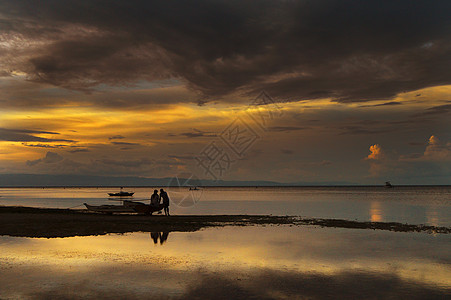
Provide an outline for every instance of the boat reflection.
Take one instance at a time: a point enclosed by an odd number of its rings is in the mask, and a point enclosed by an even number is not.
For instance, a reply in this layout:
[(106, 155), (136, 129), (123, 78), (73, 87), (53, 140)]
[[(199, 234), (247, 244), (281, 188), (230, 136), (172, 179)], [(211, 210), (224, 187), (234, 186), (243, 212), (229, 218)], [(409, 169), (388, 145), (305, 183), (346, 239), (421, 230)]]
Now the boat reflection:
[(160, 241), (160, 245), (163, 245), (166, 241), (168, 237), (169, 233), (170, 232), (150, 232), (150, 236), (154, 243), (154, 244), (158, 244), (158, 241)]

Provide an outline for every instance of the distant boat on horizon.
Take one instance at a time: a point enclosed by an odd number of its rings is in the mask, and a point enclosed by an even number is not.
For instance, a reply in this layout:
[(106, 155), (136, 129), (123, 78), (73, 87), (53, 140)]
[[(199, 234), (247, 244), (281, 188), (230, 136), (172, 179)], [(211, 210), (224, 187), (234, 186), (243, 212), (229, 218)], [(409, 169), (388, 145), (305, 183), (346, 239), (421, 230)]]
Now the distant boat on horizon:
[(388, 181), (386, 182), (385, 183), (385, 187), (388, 188), (393, 188), (393, 185)]
[(134, 192), (125, 192), (123, 191), (123, 187), (120, 187), (120, 192), (116, 193), (108, 193), (109, 196), (117, 196), (121, 197), (128, 196), (133, 196)]
[(189, 188), (190, 192), (192, 190), (201, 190), (199, 188), (195, 187), (191, 187)]

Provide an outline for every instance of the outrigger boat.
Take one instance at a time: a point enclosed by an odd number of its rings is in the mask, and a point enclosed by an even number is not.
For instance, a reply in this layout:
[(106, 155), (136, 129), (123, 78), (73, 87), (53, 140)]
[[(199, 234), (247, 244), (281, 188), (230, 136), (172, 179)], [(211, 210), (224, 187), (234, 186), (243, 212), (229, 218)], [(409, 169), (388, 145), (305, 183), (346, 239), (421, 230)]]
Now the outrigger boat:
[(118, 213), (134, 213), (152, 215), (153, 212), (160, 211), (163, 209), (163, 204), (160, 204), (158, 208), (144, 203), (126, 200), (123, 200), (123, 205), (99, 205), (97, 206), (84, 203), (85, 207), (90, 211), (109, 214)]
[(84, 202), (84, 204), (89, 211), (104, 213), (110, 214), (115, 213), (135, 213), (135, 211), (133, 207), (127, 207), (123, 205), (98, 205), (100, 206), (90, 205)]
[(120, 192), (116, 193), (108, 193), (109, 196), (117, 196), (122, 197), (129, 196), (133, 196), (134, 192), (125, 192), (123, 191), (123, 187), (120, 187)]

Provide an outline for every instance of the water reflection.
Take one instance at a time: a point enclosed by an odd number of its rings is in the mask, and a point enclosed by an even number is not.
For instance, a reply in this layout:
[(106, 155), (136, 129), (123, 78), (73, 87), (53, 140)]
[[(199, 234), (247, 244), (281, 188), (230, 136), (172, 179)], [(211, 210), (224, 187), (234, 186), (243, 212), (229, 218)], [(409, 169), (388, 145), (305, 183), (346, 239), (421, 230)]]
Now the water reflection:
[(150, 234), (152, 241), (153, 239), (154, 244), (158, 244), (158, 240), (160, 241), (160, 245), (163, 245), (166, 241), (168, 237), (169, 233), (170, 232), (151, 232)]
[(433, 205), (431, 206), (430, 206), (426, 212), (426, 215), (427, 223), (432, 225), (434, 226), (438, 226), (439, 223), (440, 225), (439, 216), (439, 209), (437, 206)]
[[(103, 299), (108, 297), (128, 299), (154, 298), (247, 298), (264, 299), (287, 298), (387, 298), (422, 299), (445, 298), (451, 291), (451, 271), (450, 267), (451, 239), (449, 235), (431, 235), (419, 233), (400, 233), (380, 231), (305, 227), (270, 226), (266, 227), (236, 227), (212, 228), (190, 233), (171, 232), (171, 242), (167, 243), (169, 232), (148, 232), (131, 234), (47, 239), (0, 237), (0, 285), (2, 289), (2, 298), (71, 298), (78, 297)], [(153, 244), (159, 244), (165, 247), (148, 247)]]
[(371, 202), (370, 211), (370, 218), (371, 222), (381, 222), (383, 221), (382, 214), (381, 203), (377, 201), (373, 201)]
[[(54, 285), (54, 279), (47, 274), (43, 274), (43, 278), (53, 283), (37, 286), (29, 274), (25, 274), (23, 278), (28, 284), (19, 283), (16, 287), (24, 288), (18, 293), (13, 293), (13, 286), (5, 286), (2, 294), (7, 297), (17, 299), (193, 299), (429, 299), (447, 299), (450, 295), (450, 291), (421, 283), (412, 282), (390, 273), (372, 274), (355, 271), (335, 274), (326, 274), (307, 272), (297, 272), (265, 269), (251, 270), (246, 274), (237, 272), (219, 273), (207, 272), (201, 269), (188, 271), (183, 274), (169, 270), (148, 270), (144, 269), (136, 270), (138, 274), (122, 273), (122, 278), (112, 269), (96, 269), (92, 275), (99, 276), (97, 280), (83, 281), (70, 274), (63, 274)], [(124, 285), (124, 279), (131, 275), (134, 281)], [(182, 285), (175, 280), (183, 280), (186, 284)], [(114, 282), (114, 285), (104, 285), (109, 282)], [(161, 277), (171, 284), (164, 283)]]

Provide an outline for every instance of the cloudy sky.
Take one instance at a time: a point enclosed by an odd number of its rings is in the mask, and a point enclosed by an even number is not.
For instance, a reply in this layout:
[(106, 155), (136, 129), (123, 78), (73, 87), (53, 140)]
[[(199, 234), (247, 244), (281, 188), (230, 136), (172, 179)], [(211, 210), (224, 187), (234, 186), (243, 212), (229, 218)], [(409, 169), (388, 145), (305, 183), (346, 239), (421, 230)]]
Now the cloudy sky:
[(383, 184), (387, 179), (396, 184), (451, 184), (451, 176), (451, 1), (349, 1), (345, 0), (285, 1), (210, 0), (200, 1), (46, 1), (0, 0), (0, 173), (166, 177), (192, 173), (201, 178), (232, 180), (268, 180), (284, 182), (336, 182), (360, 184)]

